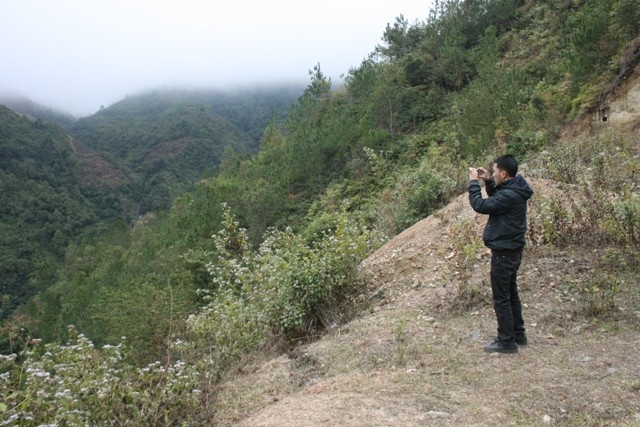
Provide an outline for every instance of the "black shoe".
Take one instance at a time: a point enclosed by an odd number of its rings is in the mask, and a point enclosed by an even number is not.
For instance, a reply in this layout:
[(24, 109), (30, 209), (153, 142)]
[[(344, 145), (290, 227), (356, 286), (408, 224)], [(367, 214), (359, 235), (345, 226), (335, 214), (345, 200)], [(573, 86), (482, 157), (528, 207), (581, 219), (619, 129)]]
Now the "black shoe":
[(528, 345), (528, 340), (526, 335), (516, 335), (515, 339), (515, 343), (519, 346), (524, 346)]
[(518, 348), (515, 343), (507, 343), (497, 340), (484, 347), (484, 352), (513, 353), (518, 353)]

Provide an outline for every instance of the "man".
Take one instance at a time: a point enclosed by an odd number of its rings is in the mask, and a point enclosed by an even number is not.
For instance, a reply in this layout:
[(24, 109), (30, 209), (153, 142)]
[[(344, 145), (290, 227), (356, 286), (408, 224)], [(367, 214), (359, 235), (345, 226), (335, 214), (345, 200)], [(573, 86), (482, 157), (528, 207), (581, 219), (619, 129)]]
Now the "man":
[[(494, 342), (484, 347), (484, 352), (516, 353), (519, 345), (527, 345), (521, 302), (519, 298), (517, 286), (517, 273), (520, 266), (525, 243), (527, 200), (532, 196), (533, 191), (527, 182), (521, 175), (517, 175), (518, 163), (512, 155), (505, 155), (495, 159), (491, 176), (484, 168), (469, 168), (469, 199), (471, 206), (476, 212), (489, 215), (483, 234), (484, 244), (492, 250), (491, 265), (491, 280), (493, 300), (498, 326), (498, 334)], [(479, 182), (479, 177), (485, 181), (488, 198), (483, 199)]]

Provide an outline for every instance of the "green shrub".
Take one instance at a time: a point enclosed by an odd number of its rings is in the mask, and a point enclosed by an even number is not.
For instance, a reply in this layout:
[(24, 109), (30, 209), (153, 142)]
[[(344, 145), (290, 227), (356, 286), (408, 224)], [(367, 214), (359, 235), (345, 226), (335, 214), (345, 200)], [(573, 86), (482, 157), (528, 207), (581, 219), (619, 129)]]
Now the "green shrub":
[[(376, 233), (355, 223), (344, 210), (336, 214), (332, 226), (310, 245), (303, 235), (294, 234), (289, 228), (283, 231), (269, 230), (257, 251), (247, 250), (235, 255), (221, 252), (218, 260), (209, 264), (208, 268), (215, 285), (212, 290), (206, 290), (210, 302), (197, 313), (189, 317), (188, 322), (193, 339), (198, 345), (206, 350), (214, 364), (223, 371), (229, 362), (267, 342), (270, 336), (283, 336), (290, 339), (306, 336), (314, 331), (329, 327), (336, 321), (333, 317), (337, 309), (344, 306), (345, 299), (356, 290), (356, 266), (374, 248), (381, 243), (381, 238)], [(229, 245), (229, 237), (237, 238), (237, 233), (224, 230), (216, 235), (216, 246)], [(227, 225), (234, 227), (235, 221), (226, 221)]]
[(636, 193), (630, 193), (614, 204), (614, 215), (621, 229), (624, 238), (637, 246), (640, 242), (640, 196)]
[(597, 251), (592, 262), (595, 268), (581, 285), (580, 292), (582, 296), (582, 310), (587, 316), (598, 317), (604, 317), (612, 314), (616, 312), (618, 307), (615, 300), (616, 297), (620, 292), (624, 283), (623, 272), (627, 270), (628, 266), (625, 253), (618, 249), (608, 248), (601, 253)]
[(448, 258), (454, 269), (452, 280), (456, 283), (456, 292), (455, 303), (452, 307), (457, 311), (463, 311), (478, 305), (484, 302), (484, 296), (480, 284), (472, 280), (473, 268), (481, 259), (482, 255), (486, 250), (474, 218), (465, 218), (454, 224), (451, 228), (451, 245), (452, 251)]

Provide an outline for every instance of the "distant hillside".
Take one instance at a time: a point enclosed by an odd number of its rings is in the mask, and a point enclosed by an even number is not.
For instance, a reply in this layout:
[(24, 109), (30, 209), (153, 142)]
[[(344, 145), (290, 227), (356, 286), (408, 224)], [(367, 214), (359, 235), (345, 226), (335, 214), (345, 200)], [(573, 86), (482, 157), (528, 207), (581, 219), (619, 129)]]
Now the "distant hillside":
[(255, 150), (270, 119), (283, 116), (299, 92), (294, 87), (229, 92), (161, 91), (128, 98), (89, 117), (79, 120), (40, 105), (25, 98), (3, 99), (11, 108), (0, 106), (0, 254), (0, 318), (6, 317), (35, 293), (45, 290), (58, 279), (57, 274), (69, 243), (76, 241), (93, 226), (94, 234), (118, 220), (130, 221), (147, 212), (167, 209), (176, 196), (193, 188), (193, 184), (204, 176), (214, 174), (226, 148), (243, 153)]
[(17, 114), (5, 107), (0, 106), (0, 198), (0, 294), (2, 304), (0, 308), (0, 318), (10, 313), (29, 296), (54, 281), (57, 264), (62, 258), (67, 244), (85, 226), (95, 221), (94, 207), (80, 191), (79, 168), (67, 134), (57, 125)]
[(86, 118), (80, 119), (70, 130), (77, 143), (105, 156), (110, 161), (129, 171), (132, 178), (130, 199), (140, 204), (139, 213), (168, 208), (174, 197), (190, 188), (195, 181), (216, 171), (226, 149), (231, 149), (238, 152), (253, 152), (257, 147), (263, 132), (272, 117), (283, 117), (302, 89), (288, 88), (260, 89), (232, 92), (202, 91), (155, 91), (127, 98)]
[(28, 115), (46, 122), (53, 122), (66, 129), (76, 122), (77, 118), (70, 114), (65, 112), (59, 111), (55, 109), (41, 105), (25, 97), (13, 96), (4, 96), (0, 95), (0, 105), (4, 105), (15, 112)]

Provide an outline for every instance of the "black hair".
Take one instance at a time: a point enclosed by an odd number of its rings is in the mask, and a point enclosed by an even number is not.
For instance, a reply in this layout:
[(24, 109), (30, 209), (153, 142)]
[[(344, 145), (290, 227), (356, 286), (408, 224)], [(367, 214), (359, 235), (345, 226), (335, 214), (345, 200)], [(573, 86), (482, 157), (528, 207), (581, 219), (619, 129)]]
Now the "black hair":
[(509, 177), (515, 177), (518, 171), (518, 163), (514, 156), (508, 154), (495, 158), (494, 162), (499, 169), (506, 171)]

